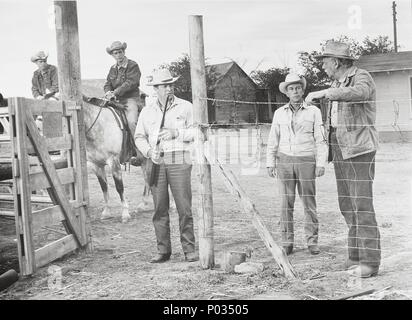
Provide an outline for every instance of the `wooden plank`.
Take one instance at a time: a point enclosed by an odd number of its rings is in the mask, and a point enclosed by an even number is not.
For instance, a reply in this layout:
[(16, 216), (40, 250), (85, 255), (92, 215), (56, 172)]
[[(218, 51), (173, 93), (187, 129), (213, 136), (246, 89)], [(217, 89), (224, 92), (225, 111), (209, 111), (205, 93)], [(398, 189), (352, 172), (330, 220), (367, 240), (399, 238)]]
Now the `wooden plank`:
[[(0, 157), (2, 158), (11, 159), (12, 152), (12, 148), (10, 140), (2, 140), (4, 141), (0, 141)], [(8, 139), (10, 139), (9, 136)]]
[(72, 211), (59, 177), (53, 163), (47, 150), (47, 147), (44, 140), (41, 136), (33, 119), (30, 115), (29, 109), (26, 109), (26, 124), (29, 134), (29, 136), (43, 165), (44, 171), (50, 184), (52, 187), (50, 191), (57, 202), (56, 204), (61, 205), (66, 222), (68, 227), (73, 234), (80, 247), (85, 244), (81, 237), (79, 223)]
[(61, 137), (63, 133), (62, 130), (62, 120), (63, 114), (58, 112), (44, 112), (42, 113), (43, 117), (43, 136), (50, 138)]
[[(202, 268), (213, 268), (214, 262), (213, 221), (213, 203), (212, 196), (211, 167), (207, 162), (203, 154), (203, 145), (205, 137), (199, 127), (195, 140), (196, 153), (197, 157), (198, 171), (199, 206), (198, 211), (199, 255), (200, 261)], [(190, 57), (190, 72), (192, 81), (193, 117), (195, 123), (208, 123), (207, 101), (203, 99), (207, 97), (206, 77), (203, 36), (203, 23), (202, 16), (189, 16), (189, 35)]]
[(27, 107), (28, 105), (32, 116), (42, 115), (43, 112), (58, 112), (62, 113), (63, 111), (63, 105), (61, 101), (46, 100), (42, 100), (23, 98), (17, 98), (20, 99)]
[(0, 122), (3, 127), (4, 131), (4, 135), (9, 135), (9, 120), (5, 117), (0, 117)]
[(289, 278), (297, 278), (297, 275), (289, 261), (284, 251), (276, 243), (273, 239), (270, 233), (266, 227), (259, 213), (239, 183), (237, 179), (231, 170), (224, 168), (218, 159), (212, 157), (209, 148), (206, 148), (204, 153), (209, 162), (215, 163), (221, 176), (226, 182), (225, 184), (229, 191), (235, 193), (239, 199), (245, 213), (252, 218), (252, 222), (266, 246), (272, 255), (285, 276)]
[(0, 116), (7, 116), (9, 115), (9, 111), (8, 107), (0, 107)]
[(74, 235), (70, 234), (43, 247), (38, 249), (35, 251), (36, 263), (36, 269), (46, 265), (51, 262), (77, 249), (78, 247)]
[[(49, 197), (47, 196), (36, 196), (32, 195), (31, 198), (31, 203), (34, 204), (50, 204), (52, 203)], [(10, 201), (14, 202), (14, 195), (10, 194), (0, 194), (0, 201)]]
[[(36, 172), (29, 174), (29, 175), (31, 191), (33, 191), (50, 188), (53, 185), (49, 182), (48, 178), (44, 172)], [(62, 169), (56, 170), (61, 184), (66, 185), (64, 184), (72, 183), (75, 181), (75, 177), (74, 170), (73, 168), (64, 168)], [(37, 169), (36, 167), (36, 170), (41, 170), (41, 168)]]
[[(48, 152), (55, 151), (64, 150), (68, 150), (72, 148), (72, 142), (73, 138), (71, 134), (64, 134), (63, 136), (59, 137), (50, 138), (46, 138), (46, 142)], [(31, 155), (31, 154), (35, 154), (35, 150), (29, 138), (28, 137), (27, 146), (27, 153)]]
[(25, 122), (26, 120), (26, 110), (28, 107), (24, 102), (24, 98), (14, 98), (8, 100), (11, 124), (11, 136), (13, 140), (12, 147), (12, 157), (17, 161), (13, 161), (13, 183), (20, 192), (13, 192), (16, 229), (20, 272), (22, 276), (33, 274), (35, 270), (35, 264), (34, 247), (32, 235), (31, 194), (30, 186), (28, 177), (29, 171), (29, 160), (26, 151), (26, 138), (27, 134)]
[(64, 217), (61, 208), (58, 204), (54, 206), (42, 209), (37, 211), (33, 211), (33, 216), (32, 227), (33, 233), (40, 231), (43, 226), (48, 226), (58, 224), (62, 222), (60, 221), (64, 220)]
[[(80, 56), (78, 26), (77, 9), (77, 1), (54, 1), (56, 15), (60, 15), (56, 18), (56, 32), (57, 54), (59, 78), (59, 85), (61, 97), (66, 102), (71, 101), (82, 108), (76, 109), (73, 113), (72, 123), (74, 127), (73, 133), (75, 137), (74, 142), (74, 163), (76, 171), (75, 197), (82, 203), (86, 204), (80, 209), (81, 213), (79, 218), (82, 243), (86, 245), (85, 249), (91, 252), (91, 235), (89, 223), (87, 216), (87, 209), (89, 205), (89, 199), (87, 173), (86, 144), (83, 105), (81, 82)], [(66, 54), (70, 51), (70, 55)]]

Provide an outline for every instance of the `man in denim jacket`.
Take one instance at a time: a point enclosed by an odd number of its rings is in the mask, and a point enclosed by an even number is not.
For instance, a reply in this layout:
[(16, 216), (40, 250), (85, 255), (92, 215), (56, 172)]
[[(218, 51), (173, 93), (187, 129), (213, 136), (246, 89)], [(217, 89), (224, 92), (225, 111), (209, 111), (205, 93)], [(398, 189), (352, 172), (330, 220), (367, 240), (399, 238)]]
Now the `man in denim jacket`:
[[(140, 91), (139, 90), (141, 73), (138, 64), (125, 56), (125, 51), (128, 45), (124, 42), (116, 41), (111, 44), (111, 47), (106, 48), (106, 52), (112, 56), (116, 60), (116, 64), (111, 67), (108, 74), (107, 79), (104, 85), (105, 98), (118, 101), (122, 104), (127, 105), (130, 111), (135, 110), (138, 108), (140, 113), (143, 106), (138, 103)], [(129, 123), (129, 127), (133, 136), (136, 127), (136, 123)]]
[(32, 93), (34, 98), (39, 100), (48, 99), (54, 100), (58, 100), (59, 96), (58, 72), (56, 66), (51, 65), (47, 63), (48, 54), (43, 51), (39, 51), (31, 57), (31, 61), (37, 65), (38, 69), (34, 71), (32, 79)]
[(340, 211), (344, 217), (349, 228), (348, 241), (348, 252), (349, 256), (344, 266), (352, 274), (359, 277), (368, 277), (376, 275), (379, 269), (381, 258), (380, 235), (374, 211), (372, 190), (375, 170), (375, 156), (378, 145), (378, 134), (375, 127), (376, 109), (376, 87), (371, 75), (366, 71), (353, 66), (354, 59), (350, 54), (349, 45), (340, 42), (328, 41), (323, 54), (317, 57), (323, 59), (322, 67), (328, 75), (334, 81), (329, 89), (313, 92), (307, 96), (306, 100), (309, 104), (315, 99), (327, 98), (328, 102), (325, 127), (330, 147), (329, 161), (333, 161), (335, 170)]

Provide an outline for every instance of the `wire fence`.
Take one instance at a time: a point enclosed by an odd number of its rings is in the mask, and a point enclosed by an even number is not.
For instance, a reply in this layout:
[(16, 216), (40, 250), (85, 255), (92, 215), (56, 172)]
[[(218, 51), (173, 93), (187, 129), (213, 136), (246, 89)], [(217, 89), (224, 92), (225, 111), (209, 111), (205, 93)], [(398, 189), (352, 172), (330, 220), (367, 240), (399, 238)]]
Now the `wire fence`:
[[(375, 162), (379, 161), (380, 165), (376, 173), (378, 177), (388, 166), (402, 160), (394, 154), (392, 159), (381, 158), (378, 150), (376, 159), (357, 161), (356, 165), (364, 166), (350, 176), (335, 176), (334, 168), (349, 164), (349, 168), (354, 165), (350, 160), (334, 159), (333, 165), (327, 165), (325, 176), (319, 177), (308, 177), (299, 178), (295, 174), (273, 180), (268, 175), (266, 167), (266, 146), (271, 123), (256, 122), (252, 123), (198, 124), (207, 131), (209, 147), (215, 158), (232, 170), (236, 175), (262, 216), (264, 222), (277, 243), (281, 244), (285, 234), (285, 225), (294, 223), (294, 247), (300, 250), (307, 247), (310, 234), (307, 230), (315, 227), (319, 229), (319, 243), (323, 251), (327, 254), (342, 252), (348, 249), (348, 229), (351, 225), (346, 223), (344, 216), (349, 213), (339, 207), (339, 203), (349, 201), (357, 215), (370, 215), (372, 223), (377, 216), (377, 223), (367, 224), (355, 221), (358, 236), (351, 236), (351, 240), (363, 242), (374, 241), (376, 247), (369, 246), (369, 251), (380, 251), (384, 254), (391, 254), (395, 245), (399, 245), (399, 238), (402, 234), (393, 231), (393, 226), (399, 224), (399, 217), (407, 216), (411, 206), (406, 202), (400, 204), (403, 209), (399, 210), (389, 204), (394, 200), (388, 187), (377, 183), (374, 170)], [(213, 198), (224, 207), (214, 208), (214, 241), (217, 250), (243, 249), (249, 246), (260, 250), (265, 254), (269, 255), (251, 222), (251, 217), (240, 213), (241, 209), (237, 208), (238, 200), (222, 187), (219, 180), (214, 188)], [(412, 99), (403, 99), (389, 100), (357, 101), (352, 104), (371, 103), (390, 103), (392, 107), (392, 117), (385, 123), (362, 125), (356, 123), (335, 125), (339, 131), (348, 126), (355, 128), (374, 127), (378, 131), (392, 132), (398, 134), (400, 143), (408, 141), (407, 132), (411, 130), (410, 105), (401, 110), (401, 103), (411, 103)], [(285, 103), (230, 100), (203, 98), (214, 106), (218, 103), (261, 105), (285, 105)], [(309, 208), (300, 200), (314, 197), (316, 201), (316, 221), (308, 220), (308, 215), (304, 213)], [(314, 171), (316, 161), (314, 152), (312, 161), (290, 161), (277, 164), (279, 171), (279, 166), (294, 168), (299, 166), (312, 165)], [(301, 185), (305, 183), (314, 183), (316, 187), (316, 196), (311, 193), (307, 194)], [(285, 145), (291, 152), (300, 146), (300, 141), (289, 141)], [(337, 183), (348, 188), (356, 188), (347, 194), (338, 194)], [(372, 191), (372, 182), (375, 194), (366, 194), (358, 189), (369, 183)], [(352, 141), (345, 143), (329, 143), (329, 147), (353, 147)], [(374, 208), (372, 203), (378, 199), (387, 199)], [(289, 214), (292, 220), (284, 218), (288, 209), (293, 213)], [(320, 142), (327, 143), (327, 137), (324, 133)], [(286, 200), (294, 202), (294, 210), (291, 204), (285, 207)], [(358, 208), (365, 201), (369, 202), (370, 206)], [(285, 123), (281, 125), (288, 129), (291, 124)], [(293, 186), (293, 190), (284, 188), (289, 184)], [(373, 230), (372, 236), (368, 236), (368, 229)], [(400, 178), (399, 174), (393, 177), (395, 181)], [(322, 122), (322, 132), (327, 129)], [(362, 172), (362, 176), (357, 176), (356, 172)], [(381, 247), (376, 242), (379, 238)], [(408, 196), (406, 189), (404, 196)], [(362, 229), (367, 231), (358, 233)]]

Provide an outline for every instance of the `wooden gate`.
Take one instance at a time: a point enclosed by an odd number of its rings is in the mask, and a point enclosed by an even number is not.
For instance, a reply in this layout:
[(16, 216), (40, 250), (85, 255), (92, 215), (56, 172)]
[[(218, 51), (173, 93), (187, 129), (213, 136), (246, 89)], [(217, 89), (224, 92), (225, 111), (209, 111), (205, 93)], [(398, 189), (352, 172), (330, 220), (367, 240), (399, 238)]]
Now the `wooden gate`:
[[(83, 190), (83, 180), (88, 178), (82, 175), (80, 152), (80, 145), (86, 143), (80, 140), (77, 121), (76, 103), (45, 100), (41, 101), (23, 98), (10, 98), (8, 102), (10, 122), (10, 134), (12, 153), (14, 207), (20, 268), (20, 275), (29, 275), (34, 273), (36, 269), (49, 263), (76, 249), (84, 247), (90, 243), (90, 234), (86, 219), (88, 197)], [(33, 233), (48, 225), (54, 225), (62, 223), (67, 235), (44, 246), (36, 248), (33, 239)], [(46, 188), (51, 201), (49, 205), (38, 209), (32, 202), (32, 191)], [(63, 155), (66, 163), (63, 167), (52, 160), (52, 154), (57, 152)], [(43, 128), (41, 134), (33, 118), (38, 115), (43, 115)], [(38, 166), (30, 165), (32, 158), (38, 158)]]

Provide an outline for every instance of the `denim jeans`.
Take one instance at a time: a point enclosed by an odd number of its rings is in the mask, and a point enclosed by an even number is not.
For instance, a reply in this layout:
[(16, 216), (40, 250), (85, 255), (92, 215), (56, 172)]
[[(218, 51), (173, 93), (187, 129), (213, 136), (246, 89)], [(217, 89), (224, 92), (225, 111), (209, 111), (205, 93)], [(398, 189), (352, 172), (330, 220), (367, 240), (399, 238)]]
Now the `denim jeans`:
[(376, 219), (373, 203), (373, 183), (375, 172), (375, 151), (348, 159), (343, 160), (341, 150), (336, 139), (334, 131), (330, 137), (337, 186), (339, 207), (349, 229), (348, 234), (348, 251), (349, 259), (371, 266), (379, 266), (381, 259), (380, 234)]
[(316, 210), (316, 204), (315, 161), (315, 156), (290, 156), (280, 153), (277, 162), (277, 172), (280, 180), (281, 204), (281, 215), (280, 224), (282, 240), (282, 245), (285, 246), (293, 245), (294, 239), (294, 226), (293, 217), (296, 187), (303, 204), (305, 217), (305, 223), (304, 227), (306, 240), (308, 245), (313, 245), (318, 243), (318, 220)]
[(169, 198), (168, 187), (169, 185), (175, 201), (179, 217), (179, 226), (181, 243), (184, 253), (195, 252), (195, 238), (194, 233), (192, 212), (191, 171), (192, 167), (191, 163), (179, 164), (171, 163), (168, 161), (162, 161), (159, 168), (157, 185), (152, 187), (152, 191), (155, 209), (153, 220), (154, 227), (157, 240), (157, 244), (158, 252), (162, 254), (171, 253), (170, 225), (169, 208)]

